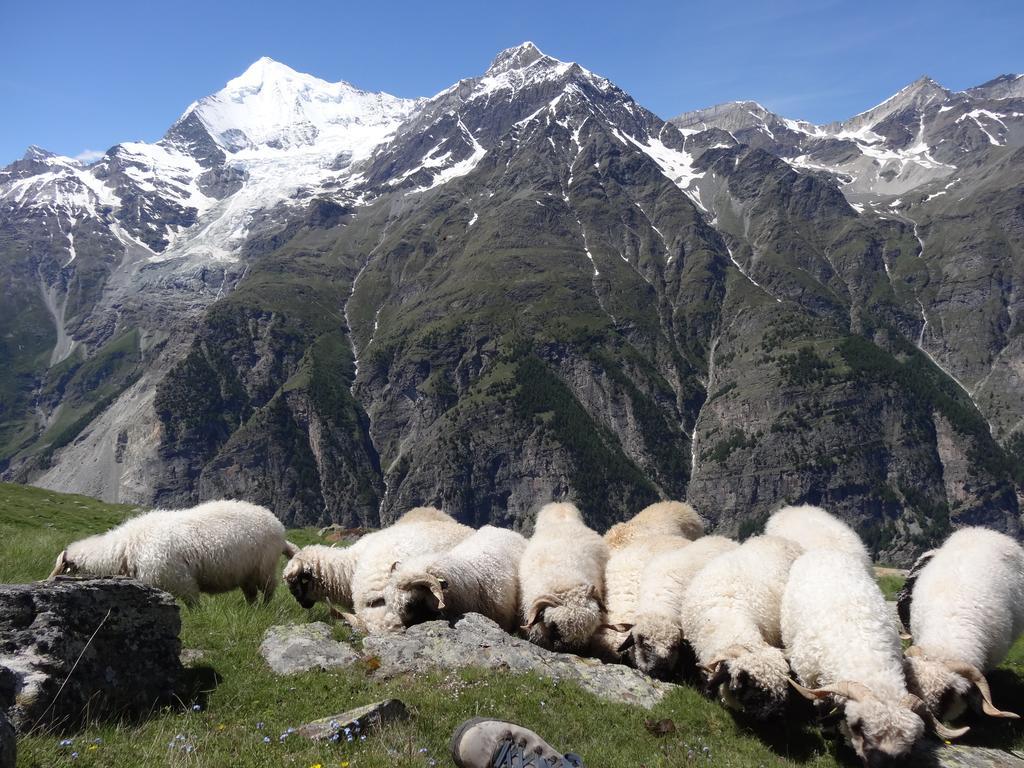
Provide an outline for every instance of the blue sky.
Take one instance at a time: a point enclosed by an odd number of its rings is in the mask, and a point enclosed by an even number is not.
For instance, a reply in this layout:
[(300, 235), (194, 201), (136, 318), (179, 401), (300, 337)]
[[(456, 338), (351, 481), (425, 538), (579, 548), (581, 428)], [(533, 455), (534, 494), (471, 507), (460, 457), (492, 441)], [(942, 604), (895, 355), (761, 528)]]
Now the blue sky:
[(0, 0), (0, 27), (5, 31), (0, 53), (0, 166), (18, 157), (30, 143), (72, 156), (127, 140), (157, 140), (192, 100), (213, 92), (263, 54), (330, 81), (344, 79), (361, 88), (409, 96), (432, 95), (462, 77), (481, 73), (498, 51), (529, 39), (555, 58), (576, 61), (612, 80), (662, 117), (724, 101), (752, 98), (787, 116), (823, 122), (844, 118), (874, 105), (923, 73), (956, 91), (1007, 72), (1024, 72), (1024, 4), (1018, 0), (834, 1), (633, 2), (526, 0), (509, 3), (423, 1), (244, 2), (176, 0), (172, 3)]

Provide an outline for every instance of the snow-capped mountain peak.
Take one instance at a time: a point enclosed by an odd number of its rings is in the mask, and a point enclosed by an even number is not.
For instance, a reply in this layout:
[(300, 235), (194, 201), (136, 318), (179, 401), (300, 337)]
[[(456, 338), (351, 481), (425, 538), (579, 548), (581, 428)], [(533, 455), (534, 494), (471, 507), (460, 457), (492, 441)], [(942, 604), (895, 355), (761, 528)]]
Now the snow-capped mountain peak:
[(416, 102), (387, 94), (362, 91), (343, 81), (332, 83), (295, 70), (268, 57), (255, 61), (244, 73), (228, 82), (222, 90), (191, 105), (179, 122), (195, 114), (217, 144), (228, 152), (264, 148), (281, 149), (312, 145), (324, 140), (373, 139), (370, 135), (356, 137), (351, 134), (375, 133), (372, 128), (391, 123), (408, 115)]

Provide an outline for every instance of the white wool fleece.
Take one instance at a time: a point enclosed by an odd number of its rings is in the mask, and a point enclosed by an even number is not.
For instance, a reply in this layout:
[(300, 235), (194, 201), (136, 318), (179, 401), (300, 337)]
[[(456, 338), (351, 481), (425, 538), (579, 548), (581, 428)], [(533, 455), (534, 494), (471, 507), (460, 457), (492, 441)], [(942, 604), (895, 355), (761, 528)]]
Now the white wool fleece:
[(831, 549), (846, 552), (860, 559), (865, 568), (870, 572), (872, 567), (871, 558), (862, 540), (852, 528), (840, 519), (819, 507), (808, 505), (783, 507), (769, 518), (765, 528), (765, 534), (789, 539), (798, 543), (807, 551), (815, 549)]

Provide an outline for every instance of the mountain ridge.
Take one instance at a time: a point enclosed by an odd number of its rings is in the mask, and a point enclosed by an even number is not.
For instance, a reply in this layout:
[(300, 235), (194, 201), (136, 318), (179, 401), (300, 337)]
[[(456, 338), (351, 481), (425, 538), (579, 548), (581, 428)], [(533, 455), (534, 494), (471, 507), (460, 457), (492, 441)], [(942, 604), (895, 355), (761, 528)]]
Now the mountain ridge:
[(38, 152), (0, 171), (0, 261), (9, 300), (0, 322), (12, 364), (0, 377), (0, 469), (6, 477), (113, 499), (173, 505), (218, 495), (243, 496), (268, 504), (290, 524), (380, 524), (410, 505), (438, 502), (462, 519), (528, 528), (536, 507), (550, 498), (575, 498), (595, 525), (622, 519), (656, 497), (688, 497), (719, 530), (736, 533), (784, 500), (827, 504), (857, 526), (889, 559), (907, 559), (951, 526), (977, 522), (1019, 530), (1024, 427), (1020, 193), (1019, 157), (1024, 133), (1012, 80), (1002, 78), (941, 100), (928, 81), (832, 130), (778, 117), (754, 103), (693, 121), (664, 121), (605, 78), (525, 44), (500, 52), (487, 70), (424, 99), (405, 100), (329, 83), (262, 58), (218, 93), (192, 104), (156, 145), (122, 144), (88, 167)]

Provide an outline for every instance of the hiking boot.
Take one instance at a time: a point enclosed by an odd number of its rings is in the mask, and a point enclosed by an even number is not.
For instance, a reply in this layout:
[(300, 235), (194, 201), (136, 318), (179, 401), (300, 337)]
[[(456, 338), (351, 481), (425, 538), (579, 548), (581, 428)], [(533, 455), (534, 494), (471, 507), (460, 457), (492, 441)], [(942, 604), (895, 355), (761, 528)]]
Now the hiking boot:
[(581, 758), (573, 754), (562, 755), (533, 731), (507, 721), (484, 718), (473, 718), (462, 723), (454, 732), (451, 741), (451, 753), (454, 764), (460, 768), (585, 768)]

